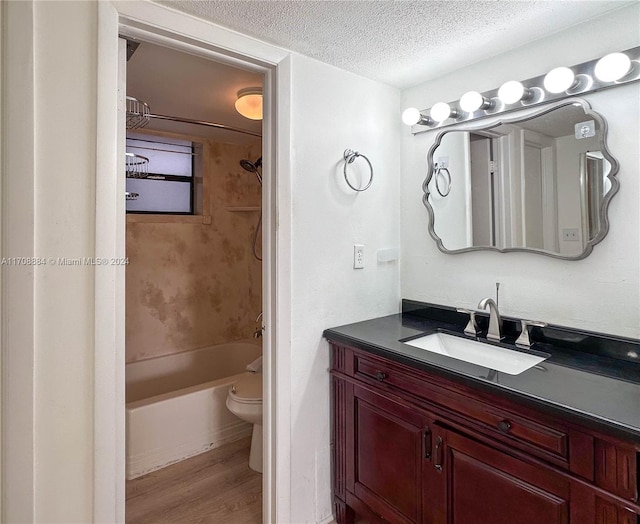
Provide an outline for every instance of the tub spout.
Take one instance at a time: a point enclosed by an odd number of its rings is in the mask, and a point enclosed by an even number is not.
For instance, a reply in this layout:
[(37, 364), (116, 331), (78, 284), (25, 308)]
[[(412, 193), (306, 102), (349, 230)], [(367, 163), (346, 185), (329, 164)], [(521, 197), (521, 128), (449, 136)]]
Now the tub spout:
[(264, 312), (260, 312), (256, 319), (255, 323), (260, 323), (259, 327), (256, 328), (254, 332), (253, 337), (257, 339), (258, 338), (262, 337), (262, 334), (264, 330), (264, 325), (262, 325), (263, 313)]

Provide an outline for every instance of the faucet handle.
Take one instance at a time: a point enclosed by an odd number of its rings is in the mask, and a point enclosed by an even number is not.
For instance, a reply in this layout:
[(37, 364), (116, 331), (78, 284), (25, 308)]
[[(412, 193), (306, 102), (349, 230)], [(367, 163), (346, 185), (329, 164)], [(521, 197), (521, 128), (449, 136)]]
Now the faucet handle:
[(462, 308), (458, 308), (456, 312), (468, 314), (470, 317), (469, 321), (464, 330), (465, 334), (470, 336), (475, 337), (480, 334), (480, 330), (477, 325), (476, 318), (476, 311)]
[(548, 325), (544, 322), (527, 320), (521, 319), (521, 327), (522, 327), (520, 335), (515, 343), (516, 346), (524, 348), (530, 348), (532, 344), (530, 340), (529, 327), (544, 327)]

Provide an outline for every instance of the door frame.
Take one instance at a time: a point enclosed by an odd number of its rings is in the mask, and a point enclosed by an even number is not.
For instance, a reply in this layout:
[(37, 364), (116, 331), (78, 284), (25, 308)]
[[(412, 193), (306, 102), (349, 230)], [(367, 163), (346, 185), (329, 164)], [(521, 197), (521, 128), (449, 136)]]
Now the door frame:
[[(96, 257), (124, 256), (125, 224), (124, 199), (124, 170), (119, 167), (124, 156), (123, 89), (118, 83), (118, 36), (122, 34), (259, 72), (264, 73), (263, 168), (263, 304), (265, 331), (263, 340), (264, 370), (264, 431), (263, 522), (287, 522), (290, 514), (290, 310), (291, 199), (290, 180), (290, 134), (291, 58), (289, 52), (197, 18), (148, 2), (100, 2), (98, 13), (98, 123), (96, 181)], [(125, 499), (124, 302), (124, 268), (113, 266), (95, 273), (95, 313), (94, 488), (94, 522), (124, 522)]]

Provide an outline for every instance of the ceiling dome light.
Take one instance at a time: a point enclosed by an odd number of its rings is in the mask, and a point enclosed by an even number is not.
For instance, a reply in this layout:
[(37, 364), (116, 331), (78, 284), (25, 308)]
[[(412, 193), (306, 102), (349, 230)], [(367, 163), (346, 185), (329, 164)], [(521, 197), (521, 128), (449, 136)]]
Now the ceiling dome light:
[(449, 104), (442, 102), (438, 102), (431, 108), (430, 113), (431, 118), (438, 122), (442, 122), (451, 116), (455, 118), (456, 114), (451, 108)]
[(402, 114), (402, 119), (403, 123), (410, 126), (418, 124), (423, 125), (430, 125), (434, 122), (428, 117), (422, 114), (417, 108), (412, 107), (406, 109)]
[(508, 81), (499, 88), (498, 96), (501, 101), (506, 104), (512, 104), (529, 97), (530, 95), (530, 91), (524, 87), (522, 83), (517, 81)]
[(491, 102), (484, 97), (477, 91), (469, 91), (462, 96), (460, 100), (460, 106), (462, 110), (469, 113), (473, 113), (479, 109), (487, 109), (491, 106)]
[(631, 68), (631, 60), (625, 53), (612, 53), (603, 57), (596, 63), (594, 71), (596, 77), (603, 82), (609, 82), (616, 81), (625, 76)]
[(575, 73), (570, 68), (564, 67), (559, 67), (551, 70), (544, 78), (544, 86), (547, 91), (555, 94), (563, 92), (571, 88), (575, 80)]
[(238, 97), (235, 103), (236, 110), (243, 116), (252, 120), (262, 120), (263, 116), (263, 104), (262, 87), (250, 87), (242, 89), (237, 92)]

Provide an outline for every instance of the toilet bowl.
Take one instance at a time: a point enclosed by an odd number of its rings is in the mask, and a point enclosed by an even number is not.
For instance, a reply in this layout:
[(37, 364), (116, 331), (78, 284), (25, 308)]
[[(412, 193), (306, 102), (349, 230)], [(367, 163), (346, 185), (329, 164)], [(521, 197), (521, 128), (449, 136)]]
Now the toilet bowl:
[(246, 422), (253, 424), (253, 428), (249, 462), (249, 467), (258, 472), (262, 473), (262, 461), (263, 457), (262, 448), (262, 425), (263, 421), (262, 416), (263, 412), (262, 405), (262, 373), (255, 373), (249, 372), (245, 374), (234, 383), (229, 391), (226, 401), (226, 405), (230, 412)]

